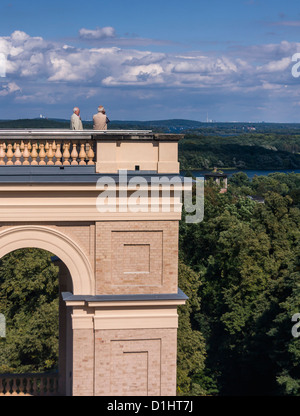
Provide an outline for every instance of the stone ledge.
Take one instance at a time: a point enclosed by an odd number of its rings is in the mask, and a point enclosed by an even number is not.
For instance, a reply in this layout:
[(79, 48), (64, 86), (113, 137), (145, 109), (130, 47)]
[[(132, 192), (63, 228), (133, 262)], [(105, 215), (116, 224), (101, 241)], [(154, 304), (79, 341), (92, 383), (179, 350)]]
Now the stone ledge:
[(121, 295), (97, 295), (93, 296), (89, 295), (74, 295), (69, 292), (62, 292), (62, 297), (65, 302), (70, 303), (74, 302), (75, 303), (79, 302), (88, 303), (115, 302), (129, 302), (152, 301), (185, 301), (189, 299), (179, 287), (177, 293), (157, 294), (143, 294)]

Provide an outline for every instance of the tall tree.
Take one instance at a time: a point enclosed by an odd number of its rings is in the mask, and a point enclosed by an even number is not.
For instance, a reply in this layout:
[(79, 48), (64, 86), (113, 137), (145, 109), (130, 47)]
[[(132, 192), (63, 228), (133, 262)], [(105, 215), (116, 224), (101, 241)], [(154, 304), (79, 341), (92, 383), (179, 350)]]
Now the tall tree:
[(31, 248), (27, 249), (21, 249), (8, 254), (0, 260), (0, 312), (4, 314), (6, 319), (6, 338), (0, 339), (0, 373), (11, 372), (39, 372), (52, 370), (57, 367), (58, 359), (58, 269), (51, 260), (51, 254), (42, 250)]

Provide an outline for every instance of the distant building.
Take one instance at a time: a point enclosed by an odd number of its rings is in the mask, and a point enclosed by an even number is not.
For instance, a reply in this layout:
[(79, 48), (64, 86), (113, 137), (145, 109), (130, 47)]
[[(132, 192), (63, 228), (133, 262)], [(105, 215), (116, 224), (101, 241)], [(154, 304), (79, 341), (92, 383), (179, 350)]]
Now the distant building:
[(220, 193), (226, 193), (227, 191), (228, 184), (227, 181), (227, 175), (222, 172), (218, 172), (216, 167), (212, 172), (211, 172), (204, 175), (206, 181), (210, 179), (212, 179), (217, 185), (221, 187)]

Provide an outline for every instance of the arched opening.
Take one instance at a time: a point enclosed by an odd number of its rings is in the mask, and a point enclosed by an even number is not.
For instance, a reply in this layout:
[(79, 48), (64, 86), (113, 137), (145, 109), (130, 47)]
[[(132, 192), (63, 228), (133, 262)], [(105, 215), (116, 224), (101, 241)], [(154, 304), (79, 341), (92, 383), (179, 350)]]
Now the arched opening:
[[(0, 312), (8, 314), (7, 327), (8, 347), (0, 353), (0, 373), (14, 373), (18, 372), (19, 380), (15, 375), (11, 377), (8, 386), (6, 376), (5, 386), (0, 374), (0, 392), (12, 394), (18, 393), (35, 394), (47, 394), (72, 395), (72, 375), (73, 359), (72, 355), (73, 343), (71, 308), (67, 308), (61, 296), (61, 292), (70, 292), (76, 294), (93, 294), (94, 289), (92, 272), (88, 259), (77, 244), (68, 237), (58, 231), (46, 227), (34, 226), (20, 226), (7, 229), (0, 233), (0, 308), (7, 309)], [(25, 373), (29, 373), (31, 378), (28, 382), (20, 376)], [(10, 360), (5, 359), (9, 353), (13, 355)], [(47, 372), (47, 377), (42, 377), (42, 371)], [(33, 374), (39, 374), (39, 381)]]
[(8, 228), (0, 232), (0, 258), (13, 251), (22, 248), (39, 248), (55, 254), (67, 267), (71, 276), (73, 289), (72, 292), (75, 295), (95, 295), (95, 289), (94, 274), (89, 259), (76, 242), (61, 232), (53, 228), (44, 226), (34, 225), (23, 225)]

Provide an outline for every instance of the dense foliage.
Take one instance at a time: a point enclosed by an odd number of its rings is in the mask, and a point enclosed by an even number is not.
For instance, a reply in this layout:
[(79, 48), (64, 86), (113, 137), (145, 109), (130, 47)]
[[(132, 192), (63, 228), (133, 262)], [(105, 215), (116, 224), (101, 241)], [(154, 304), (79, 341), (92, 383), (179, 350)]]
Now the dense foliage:
[(21, 249), (8, 254), (0, 260), (0, 312), (6, 317), (6, 338), (0, 338), (0, 373), (39, 372), (54, 370), (57, 366), (58, 360), (58, 269), (51, 260), (51, 254), (42, 250), (30, 248), (28, 249)]
[[(180, 240), (181, 256), (185, 264), (199, 274), (201, 283), (198, 290), (198, 297), (201, 301), (201, 307), (191, 313), (190, 320), (204, 337), (206, 345), (205, 376), (197, 375), (197, 369), (190, 373), (190, 393), (194, 388), (193, 383), (198, 382), (200, 387), (209, 386), (206, 394), (233, 395), (261, 394), (268, 395), (300, 395), (300, 370), (299, 366), (300, 346), (298, 339), (291, 336), (292, 315), (300, 311), (300, 279), (299, 254), (300, 220), (299, 199), (290, 197), (299, 187), (300, 175), (273, 174), (266, 177), (256, 177), (251, 183), (245, 174), (234, 175), (230, 182), (228, 194), (220, 194), (218, 189), (212, 185), (205, 186), (205, 219), (199, 224), (187, 224), (181, 221)], [(249, 193), (264, 196), (264, 203), (258, 203), (245, 196)]]
[(193, 133), (185, 135), (185, 139), (179, 142), (179, 158), (182, 170), (201, 170), (210, 169), (216, 166), (222, 168), (245, 169), (300, 169), (300, 135), (274, 134), (261, 134), (257, 133), (245, 134), (227, 137), (215, 136), (197, 135)]

